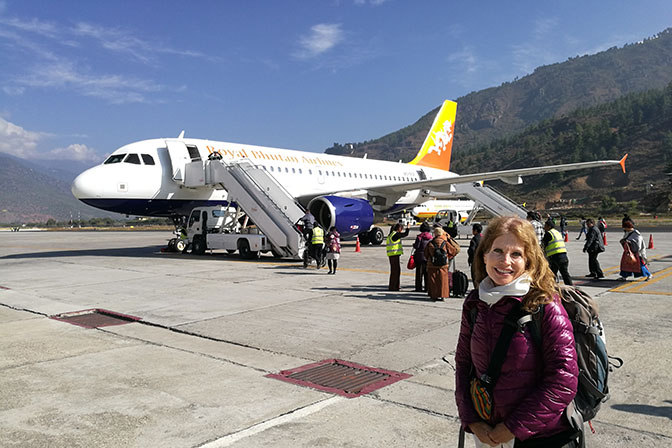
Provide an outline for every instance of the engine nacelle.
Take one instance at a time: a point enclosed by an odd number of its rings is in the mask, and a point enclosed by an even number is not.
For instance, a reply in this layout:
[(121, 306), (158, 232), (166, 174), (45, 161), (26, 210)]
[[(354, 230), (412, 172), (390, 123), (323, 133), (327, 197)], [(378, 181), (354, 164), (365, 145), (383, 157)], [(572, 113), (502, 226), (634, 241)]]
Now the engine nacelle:
[(308, 210), (314, 215), (317, 222), (326, 230), (334, 225), (343, 238), (354, 236), (363, 232), (367, 232), (371, 227), (374, 221), (374, 212), (367, 200), (356, 198), (350, 198), (335, 196), (323, 196), (312, 199), (308, 205)]

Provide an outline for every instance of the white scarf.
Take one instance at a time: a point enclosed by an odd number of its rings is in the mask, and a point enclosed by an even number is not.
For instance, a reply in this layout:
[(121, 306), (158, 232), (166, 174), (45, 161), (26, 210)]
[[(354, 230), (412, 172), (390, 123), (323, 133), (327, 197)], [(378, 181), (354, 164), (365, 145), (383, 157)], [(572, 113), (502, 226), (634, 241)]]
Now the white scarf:
[(528, 293), (531, 285), (531, 280), (528, 274), (524, 273), (512, 282), (508, 284), (500, 286), (495, 285), (489, 277), (484, 278), (479, 285), (479, 298), (490, 306), (498, 302), (503, 296), (512, 296), (521, 297)]

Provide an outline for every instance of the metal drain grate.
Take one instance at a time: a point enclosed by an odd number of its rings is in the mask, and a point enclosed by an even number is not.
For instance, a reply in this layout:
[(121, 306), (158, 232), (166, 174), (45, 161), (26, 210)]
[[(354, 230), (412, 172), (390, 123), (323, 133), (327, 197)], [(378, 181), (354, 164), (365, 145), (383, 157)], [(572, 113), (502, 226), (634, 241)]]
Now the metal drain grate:
[(122, 314), (102, 309), (90, 309), (81, 311), (60, 314), (50, 317), (53, 319), (69, 323), (87, 328), (97, 328), (102, 327), (127, 324), (141, 320), (140, 318)]
[(282, 371), (278, 374), (270, 374), (265, 376), (296, 384), (352, 398), (368, 393), (412, 376), (408, 374), (369, 367), (346, 361), (334, 359), (329, 359), (293, 369)]

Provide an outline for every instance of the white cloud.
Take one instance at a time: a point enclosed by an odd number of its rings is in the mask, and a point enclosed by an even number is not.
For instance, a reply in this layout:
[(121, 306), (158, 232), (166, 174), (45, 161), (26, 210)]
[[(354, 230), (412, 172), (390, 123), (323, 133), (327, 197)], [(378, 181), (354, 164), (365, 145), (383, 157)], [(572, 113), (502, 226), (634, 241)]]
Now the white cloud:
[[(62, 27), (57, 24), (33, 19), (9, 18), (1, 14), (4, 1), (0, 0), (0, 44), (4, 44), (3, 40), (8, 41), (6, 47), (25, 58), (27, 54), (30, 62), (17, 66), (14, 73), (5, 71), (2, 90), (5, 94), (15, 96), (23, 94), (29, 89), (57, 89), (75, 92), (82, 95), (101, 99), (112, 104), (141, 103), (154, 103), (162, 101), (152, 94), (169, 91), (166, 87), (153, 81), (123, 74), (96, 73), (94, 68), (85, 67), (77, 62), (85, 59), (65, 55), (92, 45), (103, 47), (112, 56), (124, 55), (144, 64), (159, 64), (161, 55), (174, 55), (207, 58), (202, 53), (177, 49), (163, 44), (146, 41), (135, 36), (132, 31), (118, 28), (107, 28), (95, 24), (81, 22), (72, 27)], [(180, 88), (173, 88), (170, 92), (177, 92)]]
[(389, 0), (354, 0), (354, 4), (357, 6), (363, 6), (367, 4), (367, 3), (373, 6), (379, 6), (387, 2)]
[(156, 59), (157, 54), (169, 54), (192, 57), (205, 57), (202, 53), (191, 51), (175, 49), (161, 44), (148, 42), (137, 37), (130, 31), (118, 28), (107, 28), (99, 25), (81, 22), (71, 29), (74, 35), (82, 37), (88, 37), (94, 39), (104, 48), (113, 52), (124, 53), (144, 63), (153, 63)]
[(37, 158), (58, 159), (92, 162), (100, 161), (100, 157), (93, 149), (81, 144), (72, 144), (65, 148), (58, 148), (45, 152), (40, 152), (38, 146), (43, 143), (44, 139), (52, 136), (45, 133), (30, 131), (23, 128), (0, 117), (0, 152), (6, 153), (24, 159), (33, 159)]
[(458, 64), (464, 73), (469, 74), (476, 72), (478, 65), (477, 58), (473, 51), (470, 47), (464, 47), (461, 51), (452, 53), (448, 57), (448, 61), (454, 63)]
[(162, 91), (165, 87), (150, 81), (132, 78), (119, 75), (94, 75), (80, 71), (70, 63), (66, 61), (38, 67), (30, 74), (14, 80), (14, 88), (28, 87), (35, 88), (58, 88), (78, 91), (82, 95), (104, 99), (112, 104), (137, 103), (146, 103), (151, 102), (147, 97), (147, 93)]
[(33, 158), (38, 156), (37, 147), (38, 143), (42, 138), (41, 134), (34, 132), (28, 131), (19, 126), (7, 121), (0, 117), (0, 152), (7, 153), (20, 158)]
[(100, 157), (93, 149), (81, 144), (72, 144), (65, 148), (57, 148), (50, 151), (46, 154), (47, 158), (73, 160), (85, 162), (95, 162), (100, 161)]
[(308, 59), (316, 57), (330, 50), (344, 40), (344, 33), (341, 28), (341, 24), (318, 24), (312, 26), (309, 34), (300, 37), (299, 42), (300, 50), (294, 55), (298, 58), (303, 59)]

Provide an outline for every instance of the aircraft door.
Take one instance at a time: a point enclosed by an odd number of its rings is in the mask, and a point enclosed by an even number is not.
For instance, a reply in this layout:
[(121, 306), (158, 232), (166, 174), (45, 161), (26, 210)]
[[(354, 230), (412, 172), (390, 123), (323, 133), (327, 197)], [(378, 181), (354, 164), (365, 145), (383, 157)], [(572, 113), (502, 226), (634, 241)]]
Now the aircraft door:
[(179, 140), (166, 140), (166, 144), (170, 158), (172, 169), (172, 179), (178, 183), (184, 184), (185, 174), (185, 165), (192, 162), (192, 158), (184, 142)]

